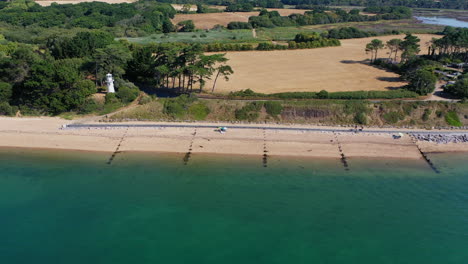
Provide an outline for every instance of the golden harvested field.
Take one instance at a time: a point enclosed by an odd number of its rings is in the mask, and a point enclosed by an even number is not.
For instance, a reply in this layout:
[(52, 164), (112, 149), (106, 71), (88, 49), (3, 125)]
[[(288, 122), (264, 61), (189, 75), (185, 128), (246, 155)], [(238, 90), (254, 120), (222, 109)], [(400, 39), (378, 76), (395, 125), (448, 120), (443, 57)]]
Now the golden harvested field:
[[(298, 92), (311, 92), (325, 90), (332, 92), (339, 91), (384, 90), (391, 88), (400, 87), (406, 84), (398, 78), (397, 74), (378, 69), (362, 62), (370, 57), (364, 53), (365, 45), (375, 38), (363, 38), (359, 39), (341, 40), (343, 46), (313, 49), (277, 51), (259, 51), (229, 52), (225, 55), (229, 60), (228, 64), (233, 68), (234, 72), (229, 81), (219, 78), (216, 87), (215, 93), (227, 93), (240, 90), (249, 89), (261, 93)], [(426, 52), (426, 42), (437, 35), (417, 35), (421, 40), (421, 52)], [(403, 38), (403, 35), (395, 36), (389, 36), (375, 37), (385, 42), (393, 38)], [(379, 52), (379, 57), (388, 57), (386, 49)], [(212, 89), (212, 81), (208, 81), (205, 87), (207, 91)]]
[[(197, 28), (202, 29), (210, 29), (219, 24), (225, 26), (230, 22), (236, 21), (243, 22), (248, 22), (248, 18), (251, 16), (257, 16), (260, 12), (225, 12), (223, 13), (217, 13), (195, 14), (177, 14), (172, 21), (175, 25), (176, 24), (181, 21), (188, 20), (192, 20)], [(282, 16), (286, 16), (291, 14), (298, 13), (302, 14), (309, 10), (297, 9), (267, 9), (270, 11), (278, 11)]]

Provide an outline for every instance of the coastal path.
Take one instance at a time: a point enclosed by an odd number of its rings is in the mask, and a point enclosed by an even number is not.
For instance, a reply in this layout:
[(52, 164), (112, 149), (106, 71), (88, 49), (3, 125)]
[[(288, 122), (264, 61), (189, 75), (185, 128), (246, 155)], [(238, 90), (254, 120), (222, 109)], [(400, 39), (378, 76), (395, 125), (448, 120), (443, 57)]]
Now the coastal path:
[(205, 124), (192, 124), (188, 123), (180, 124), (177, 123), (171, 124), (145, 123), (146, 124), (117, 123), (103, 123), (95, 124), (73, 123), (62, 128), (67, 129), (86, 129), (97, 128), (95, 129), (104, 128), (149, 128), (210, 128), (215, 129), (222, 126), (226, 126), (230, 129), (248, 129), (271, 130), (294, 131), (330, 132), (353, 133), (359, 132), (370, 133), (380, 133), (395, 134), (399, 133), (416, 134), (448, 135), (468, 134), (468, 130), (459, 130), (461, 129), (453, 130), (422, 130), (400, 129), (365, 129), (361, 131), (350, 128), (333, 128), (325, 127), (321, 128), (317, 127), (312, 128), (310, 127), (297, 127), (275, 126), (254, 126), (244, 125), (222, 124), (211, 125)]

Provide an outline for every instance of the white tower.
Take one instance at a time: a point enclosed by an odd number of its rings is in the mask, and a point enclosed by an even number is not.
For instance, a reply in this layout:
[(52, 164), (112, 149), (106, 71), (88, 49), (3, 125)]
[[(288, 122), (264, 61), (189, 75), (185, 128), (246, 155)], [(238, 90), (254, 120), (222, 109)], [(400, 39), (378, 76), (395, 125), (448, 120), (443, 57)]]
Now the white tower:
[(114, 80), (112, 76), (113, 75), (109, 73), (106, 75), (107, 91), (109, 93), (115, 93), (114, 84)]

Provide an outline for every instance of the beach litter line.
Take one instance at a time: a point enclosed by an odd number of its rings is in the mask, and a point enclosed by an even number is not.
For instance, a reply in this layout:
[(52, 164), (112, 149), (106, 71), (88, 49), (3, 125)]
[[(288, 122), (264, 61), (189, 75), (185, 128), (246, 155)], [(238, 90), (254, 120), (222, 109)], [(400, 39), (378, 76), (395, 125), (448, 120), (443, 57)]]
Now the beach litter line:
[(107, 162), (108, 165), (111, 165), (115, 157), (119, 152), (120, 154), (120, 148), (123, 141), (127, 133), (129, 128), (128, 127), (125, 131), (118, 144), (115, 151), (113, 152), (111, 156)]
[(422, 151), (422, 150), (417, 143), (417, 140), (415, 136), (416, 135), (410, 134), (410, 136), (413, 142), (417, 148), (420, 153), (422, 157), (430, 167), (435, 173), (440, 174), (440, 171), (431, 160), (426, 153)]
[(190, 143), (188, 152), (184, 155), (183, 161), (184, 165), (187, 165), (190, 160), (193, 148), (193, 144), (195, 137), (197, 133), (197, 128), (195, 128), (193, 135), (192, 133), (192, 138)]

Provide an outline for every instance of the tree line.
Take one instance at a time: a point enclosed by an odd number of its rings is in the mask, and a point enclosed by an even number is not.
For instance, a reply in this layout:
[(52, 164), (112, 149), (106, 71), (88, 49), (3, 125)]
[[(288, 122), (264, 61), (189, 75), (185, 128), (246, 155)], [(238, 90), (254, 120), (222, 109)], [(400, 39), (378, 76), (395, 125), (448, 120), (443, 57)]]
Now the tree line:
[(208, 79), (215, 74), (215, 84), (218, 77), (222, 76), (226, 77), (233, 73), (233, 70), (226, 64), (227, 60), (223, 54), (205, 55), (202, 45), (198, 44), (193, 44), (172, 43), (168, 44), (156, 44), (133, 47), (132, 55), (132, 59), (128, 62), (127, 75), (130, 79), (138, 82), (154, 84), (157, 88), (170, 88), (182, 93), (189, 93), (196, 90), (201, 91), (204, 87)]
[(452, 9), (460, 9), (464, 10), (468, 9), (468, 2), (464, 0), (397, 0), (281, 0), (282, 3), (286, 5), (295, 5), (299, 8), (303, 8), (306, 6), (322, 5), (337, 6), (366, 6), (370, 7), (377, 6), (402, 6), (414, 8), (429, 8)]
[(236, 22), (232, 23), (227, 27), (231, 29), (254, 28), (264, 27), (269, 28), (276, 27), (299, 26), (323, 24), (327, 24), (349, 22), (376, 21), (381, 20), (407, 19), (412, 17), (412, 13), (411, 9), (404, 7), (390, 7), (388, 8), (382, 8), (380, 13), (374, 16), (369, 16), (360, 14), (360, 10), (354, 9), (348, 12), (338, 8), (330, 9), (331, 8), (315, 9), (311, 11), (307, 11), (303, 14), (292, 14), (288, 16), (282, 16), (276, 11), (268, 11), (264, 8), (258, 16), (251, 16), (248, 23)]

